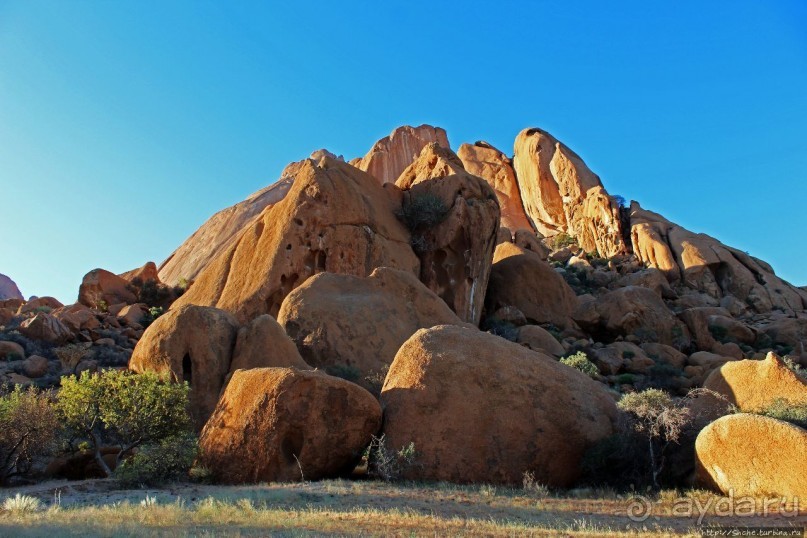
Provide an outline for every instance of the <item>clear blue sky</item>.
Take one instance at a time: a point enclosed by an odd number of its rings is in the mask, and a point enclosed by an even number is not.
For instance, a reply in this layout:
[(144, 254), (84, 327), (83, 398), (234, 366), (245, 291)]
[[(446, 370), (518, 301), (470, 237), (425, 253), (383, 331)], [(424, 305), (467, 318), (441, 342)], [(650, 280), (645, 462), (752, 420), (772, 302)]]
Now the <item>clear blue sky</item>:
[(214, 212), (275, 181), (284, 165), (322, 147), (349, 157), (361, 155), (396, 125), (430, 123), (447, 128), (452, 146), (483, 139), (511, 154), (514, 136), (524, 127), (541, 126), (573, 147), (599, 175), (611, 193), (634, 199), (693, 230), (705, 232), (772, 263), (779, 274), (799, 285), (807, 284), (805, 203), (807, 192), (807, 3), (802, 1), (548, 2), (334, 2), (72, 1), (0, 0), (0, 271), (14, 278), (25, 295), (53, 295), (65, 302), (74, 302), (82, 275), (99, 266), (119, 273), (152, 260), (160, 262)]

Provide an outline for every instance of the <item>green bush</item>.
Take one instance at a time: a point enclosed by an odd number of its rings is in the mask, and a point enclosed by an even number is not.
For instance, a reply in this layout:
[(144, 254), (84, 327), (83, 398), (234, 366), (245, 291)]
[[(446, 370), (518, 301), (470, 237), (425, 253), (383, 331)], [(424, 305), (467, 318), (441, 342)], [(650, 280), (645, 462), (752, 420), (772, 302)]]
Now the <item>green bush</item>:
[(496, 317), (492, 316), (485, 319), (480, 328), (485, 331), (503, 338), (510, 341), (515, 342), (518, 340), (519, 330), (512, 322), (502, 320)]
[(565, 233), (559, 233), (551, 238), (551, 244), (552, 250), (559, 250), (565, 247), (577, 244), (576, 243), (576, 239), (570, 235)]
[(759, 411), (758, 414), (791, 423), (807, 430), (807, 404), (795, 405), (783, 399), (777, 399), (769, 406)]
[(196, 437), (189, 432), (185, 432), (178, 435), (171, 436), (163, 439), (157, 443), (145, 446), (132, 457), (124, 461), (114, 472), (115, 478), (125, 487), (150, 486), (159, 486), (169, 482), (188, 479), (191, 467), (197, 456), (198, 448)]
[(107, 476), (111, 476), (111, 471), (101, 456), (101, 446), (118, 446), (117, 465), (121, 462), (125, 454), (138, 447), (158, 443), (164, 439), (189, 431), (190, 421), (187, 411), (189, 386), (185, 383), (172, 383), (152, 373), (133, 374), (125, 371), (108, 370), (97, 374), (83, 373), (80, 378), (70, 377), (63, 378), (57, 404), (57, 410), (65, 426), (79, 438), (86, 440), (95, 452), (95, 460)]
[(442, 199), (434, 194), (426, 193), (405, 198), (398, 216), (411, 232), (419, 231), (425, 228), (431, 228), (441, 223), (446, 217), (448, 213), (448, 209)]
[(47, 453), (54, 443), (59, 429), (59, 424), (47, 394), (40, 392), (33, 388), (23, 389), (17, 385), (13, 391), (0, 396), (0, 483), (6, 486), (11, 478), (26, 475), (30, 470), (36, 458)]
[(164, 307), (150, 307), (146, 313), (142, 316), (140, 320), (140, 324), (145, 328), (149, 326), (159, 317), (164, 313)]
[(580, 351), (559, 360), (561, 363), (576, 369), (593, 378), (597, 377), (599, 375), (599, 371), (596, 365), (589, 360), (585, 352)]

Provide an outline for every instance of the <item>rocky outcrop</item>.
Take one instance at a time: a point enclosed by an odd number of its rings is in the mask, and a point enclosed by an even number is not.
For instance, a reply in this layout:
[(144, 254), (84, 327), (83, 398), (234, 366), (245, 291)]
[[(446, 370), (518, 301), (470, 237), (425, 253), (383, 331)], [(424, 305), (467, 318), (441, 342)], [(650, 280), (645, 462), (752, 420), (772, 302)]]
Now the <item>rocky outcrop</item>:
[(638, 343), (652, 342), (670, 345), (678, 349), (686, 348), (689, 344), (689, 334), (685, 325), (678, 320), (668, 309), (662, 299), (652, 290), (640, 287), (628, 286), (607, 293), (598, 298), (589, 297), (581, 301), (573, 316), (574, 321), (597, 340), (603, 341), (612, 340), (618, 337), (634, 337)]
[(486, 142), (479, 141), (474, 144), (462, 144), (457, 153), (466, 171), (487, 181), (494, 190), (501, 209), (501, 226), (507, 228), (513, 233), (519, 230), (525, 230), (532, 231), (532, 227), (525, 213), (511, 159), (503, 153)]
[(159, 274), (161, 280), (170, 285), (178, 285), (182, 279), (188, 282), (195, 280), (203, 269), (220, 254), (228, 249), (236, 239), (239, 233), (268, 207), (282, 200), (290, 189), (299, 164), (294, 162), (285, 168), (278, 181), (254, 193), (245, 200), (218, 212), (211, 217), (181, 245), (160, 265)]
[(630, 211), (631, 237), (634, 254), (646, 265), (663, 270), (671, 282), (680, 281), (687, 286), (719, 299), (728, 295), (735, 297), (761, 314), (777, 309), (792, 313), (803, 310), (807, 304), (807, 294), (802, 290), (791, 285), (778, 278), (768, 264), (741, 251), (724, 245), (710, 236), (691, 232), (669, 221), (660, 215), (643, 209), (636, 202), (632, 202)]
[(118, 275), (129, 283), (136, 282), (145, 283), (143, 282), (151, 281), (160, 282), (158, 270), (154, 262), (149, 261), (141, 267), (134, 269)]
[(764, 497), (781, 496), (789, 500), (807, 498), (807, 461), (802, 456), (807, 453), (807, 430), (786, 422), (758, 415), (736, 414), (722, 417), (705, 427), (698, 436), (695, 445), (697, 461), (697, 481), (701, 486), (714, 488), (737, 498), (745, 496)]
[(19, 332), (28, 338), (36, 340), (41, 340), (50, 344), (58, 345), (66, 343), (73, 338), (73, 334), (68, 327), (63, 324), (59, 319), (47, 313), (41, 312), (22, 322), (19, 327)]
[(554, 487), (567, 487), (579, 477), (581, 459), (586, 449), (598, 440), (611, 435), (616, 412), (614, 401), (603, 387), (583, 374), (548, 357), (484, 332), (453, 326), (440, 326), (418, 331), (399, 349), (380, 394), (385, 411), (384, 433), (389, 448), (395, 451), (413, 442), (417, 452), (417, 464), (406, 470), (403, 476), (415, 480), (487, 483), (521, 484), (524, 472), (532, 472), (538, 482)]
[(103, 309), (108, 306), (122, 303), (133, 304), (138, 302), (137, 297), (130, 288), (129, 281), (109, 271), (99, 268), (91, 271), (84, 276), (79, 289), (78, 302), (90, 308)]
[(328, 272), (361, 276), (369, 275), (376, 267), (387, 266), (418, 273), (419, 263), (409, 244), (409, 234), (395, 216), (396, 203), (370, 175), (327, 155), (318, 162), (307, 160), (300, 165), (289, 193), (283, 200), (267, 208), (243, 230), (231, 245), (217, 256), (201, 273), (190, 289), (175, 302), (175, 307), (188, 304), (214, 306), (230, 312), (243, 323), (263, 314), (277, 315), (282, 302), (290, 292), (314, 274)]
[(562, 328), (572, 326), (571, 317), (577, 303), (577, 299), (573, 291), (559, 274), (546, 262), (533, 252), (521, 248), (511, 243), (502, 243), (496, 247), (486, 299), (486, 311), (492, 313), (505, 306), (514, 306), (523, 312), (529, 322), (535, 324), (550, 323)]
[(351, 160), (351, 164), (375, 177), (381, 184), (394, 183), (405, 169), (420, 155), (421, 151), (427, 144), (435, 143), (445, 148), (450, 148), (445, 130), (427, 125), (416, 127), (404, 126), (394, 129), (390, 135), (377, 141), (366, 155), (362, 158)]
[(441, 222), (412, 231), (421, 243), (415, 245), (420, 261), (420, 279), (449, 305), (462, 320), (475, 324), (479, 323), (484, 302), (500, 219), (500, 209), (492, 188), (482, 179), (467, 173), (458, 157), (450, 150), (433, 143), (424, 147), (420, 155), (401, 175), (396, 182), (397, 187), (404, 189), (404, 209), (409, 203), (416, 207), (422, 200), (439, 199), (447, 210)]
[(23, 300), (24, 299), (16, 283), (8, 276), (0, 274), (0, 300), (15, 299)]
[(380, 386), (373, 378), (383, 379), (400, 346), (419, 329), (446, 324), (459, 325), (463, 323), (444, 302), (410, 273), (388, 268), (378, 268), (367, 278), (324, 273), (311, 278), (287, 296), (278, 315), (278, 321), (296, 344), (306, 362), (310, 365), (347, 378), (369, 389), (379, 390)]
[(128, 367), (138, 373), (148, 371), (169, 375), (173, 381), (186, 381), (190, 386), (190, 411), (194, 423), (199, 430), (214, 410), (230, 366), (238, 328), (236, 320), (228, 313), (214, 308), (186, 305), (167, 312), (154, 321), (145, 332), (135, 348)]
[(551, 333), (539, 326), (535, 325), (525, 325), (518, 328), (518, 333), (517, 342), (534, 351), (559, 358), (565, 354), (565, 350), (563, 346)]
[(575, 153), (548, 133), (540, 129), (524, 129), (517, 137), (514, 146), (514, 167), (525, 211), (537, 231), (547, 237), (563, 232), (575, 238), (580, 246), (587, 252), (596, 251), (600, 256), (609, 257), (626, 252), (626, 246), (623, 240), (619, 205), (611, 199), (598, 178)]
[(780, 400), (795, 406), (807, 406), (807, 381), (792, 370), (775, 354), (769, 352), (765, 360), (744, 360), (728, 362), (712, 372), (705, 380), (703, 387), (724, 396), (730, 403), (735, 405), (742, 411), (753, 412), (763, 410)]
[(288, 482), (336, 477), (350, 472), (359, 460), (365, 448), (381, 426), (381, 409), (376, 399), (368, 392), (354, 384), (316, 371), (303, 371), (286, 368), (259, 368), (236, 371), (200, 437), (200, 462), (212, 471), (217, 481), (229, 483)]
[(246, 369), (268, 367), (285, 367), (303, 369), (310, 369), (309, 365), (304, 361), (294, 343), (288, 336), (276, 320), (267, 314), (258, 317), (239, 329), (230, 367), (231, 372), (240, 369)]

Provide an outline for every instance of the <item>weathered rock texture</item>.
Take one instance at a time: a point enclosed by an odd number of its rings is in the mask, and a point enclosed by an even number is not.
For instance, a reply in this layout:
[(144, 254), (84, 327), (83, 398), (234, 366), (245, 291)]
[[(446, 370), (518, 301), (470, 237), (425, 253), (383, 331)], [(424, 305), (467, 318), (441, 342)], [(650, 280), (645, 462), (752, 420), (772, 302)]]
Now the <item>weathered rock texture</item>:
[(297, 163), (292, 163), (283, 172), (277, 182), (256, 192), (243, 201), (218, 212), (211, 217), (163, 262), (159, 269), (160, 280), (170, 285), (177, 285), (181, 279), (193, 281), (206, 266), (220, 254), (229, 248), (243, 229), (260, 215), (266, 207), (275, 204), (284, 198), (290, 189), (293, 182), (293, 174), (296, 170)]
[(581, 373), (548, 357), (487, 333), (455, 326), (440, 326), (418, 331), (401, 347), (391, 367), (382, 391), (381, 399), (385, 409), (384, 432), (390, 449), (397, 450), (413, 441), (417, 452), (417, 464), (405, 471), (405, 477), (417, 480), (481, 483), (521, 484), (524, 471), (531, 471), (540, 483), (555, 487), (570, 486), (579, 476), (581, 459), (585, 450), (595, 442), (611, 434), (612, 422), (616, 415), (614, 402), (602, 386)]
[(807, 461), (803, 456), (807, 451), (807, 431), (792, 424), (763, 416), (747, 414), (735, 414), (721, 417), (703, 429), (696, 439), (697, 479), (700, 485), (715, 488), (736, 498), (744, 496), (766, 497), (783, 496), (789, 501), (807, 498)]
[(566, 233), (576, 238), (580, 246), (587, 252), (594, 251), (605, 258), (626, 252), (626, 246), (623, 240), (619, 208), (605, 190), (598, 176), (593, 173), (575, 153), (548, 133), (540, 129), (524, 129), (517, 137), (514, 146), (514, 166), (525, 211), (537, 231), (545, 236)]
[(0, 274), (0, 300), (13, 299), (24, 299), (16, 283), (8, 276)]
[(502, 243), (496, 247), (487, 293), (486, 308), (490, 314), (503, 307), (513, 306), (522, 311), (530, 323), (551, 323), (563, 329), (572, 325), (571, 318), (577, 302), (574, 292), (560, 275), (534, 252), (523, 249), (511, 243)]
[(301, 369), (310, 369), (309, 365), (302, 358), (294, 342), (290, 339), (276, 320), (267, 314), (258, 317), (239, 329), (229, 371), (233, 372), (238, 369), (246, 369), (264, 367), (291, 367)]
[(745, 360), (728, 362), (712, 372), (704, 382), (704, 387), (720, 394), (743, 411), (751, 412), (763, 410), (781, 399), (793, 405), (807, 406), (807, 381), (788, 368), (780, 358), (771, 352), (764, 360)]
[(501, 210), (501, 225), (513, 233), (522, 229), (532, 231), (532, 227), (525, 213), (511, 159), (488, 143), (480, 141), (473, 144), (462, 144), (457, 153), (466, 171), (471, 174), (485, 179), (495, 191)]
[(350, 382), (315, 371), (303, 371), (285, 368), (260, 368), (235, 372), (200, 437), (200, 462), (211, 470), (218, 481), (228, 483), (282, 482), (323, 479), (349, 473), (360, 458), (364, 449), (381, 426), (381, 409), (378, 402), (370, 393)]
[(416, 127), (404, 126), (394, 129), (390, 135), (377, 141), (366, 155), (362, 158), (352, 160), (351, 164), (375, 177), (381, 183), (394, 183), (405, 169), (417, 158), (424, 146), (430, 143), (435, 143), (445, 148), (450, 148), (445, 130), (427, 125)]
[(644, 264), (662, 270), (672, 282), (680, 281), (688, 286), (718, 299), (731, 294), (758, 312), (765, 313), (775, 308), (790, 312), (803, 310), (807, 304), (807, 295), (804, 291), (789, 284), (778, 278), (768, 264), (741, 251), (724, 245), (710, 236), (691, 232), (655, 213), (643, 209), (634, 201), (630, 208), (631, 238), (634, 253)]
[(25, 336), (31, 339), (44, 341), (48, 343), (57, 345), (62, 344), (72, 339), (73, 335), (69, 328), (53, 315), (42, 312), (22, 322), (19, 327), (19, 332)]
[(448, 210), (445, 219), (431, 228), (417, 231), (423, 243), (418, 252), (421, 264), (420, 279), (452, 308), (462, 320), (478, 325), (481, 316), (500, 219), (500, 209), (493, 189), (482, 179), (465, 172), (460, 160), (451, 150), (435, 144), (427, 144), (417, 159), (401, 174), (395, 185), (404, 190), (405, 203), (416, 203), (417, 198), (438, 197)]
[(378, 268), (367, 278), (327, 273), (322, 273), (311, 278), (287, 296), (278, 315), (278, 321), (296, 344), (304, 358), (310, 365), (335, 374), (353, 373), (355, 382), (367, 388), (374, 384), (370, 379), (378, 375), (382, 379), (401, 345), (419, 329), (446, 324), (461, 325), (461, 321), (443, 301), (410, 273), (388, 268)]
[(98, 268), (91, 271), (84, 276), (79, 289), (78, 302), (92, 308), (99, 308), (105, 304), (107, 306), (121, 303), (132, 304), (137, 302), (137, 297), (128, 287), (129, 281), (115, 274), (103, 269)]
[(163, 314), (149, 326), (135, 348), (128, 367), (135, 372), (151, 371), (169, 375), (175, 381), (187, 381), (190, 386), (190, 412), (196, 426), (200, 429), (214, 409), (226, 376), (229, 371), (238, 328), (236, 320), (228, 313), (214, 308), (186, 305)]
[(232, 313), (243, 323), (265, 313), (276, 315), (284, 298), (309, 277), (320, 272), (328, 272), (366, 276), (376, 267), (387, 266), (418, 273), (419, 263), (409, 244), (409, 234), (395, 216), (396, 207), (393, 200), (371, 176), (339, 160), (326, 156), (317, 163), (312, 160), (304, 161), (295, 175), (292, 187), (283, 200), (269, 207), (245, 228), (231, 245), (217, 256), (201, 273), (191, 288), (175, 302), (175, 306), (194, 304), (217, 307)]

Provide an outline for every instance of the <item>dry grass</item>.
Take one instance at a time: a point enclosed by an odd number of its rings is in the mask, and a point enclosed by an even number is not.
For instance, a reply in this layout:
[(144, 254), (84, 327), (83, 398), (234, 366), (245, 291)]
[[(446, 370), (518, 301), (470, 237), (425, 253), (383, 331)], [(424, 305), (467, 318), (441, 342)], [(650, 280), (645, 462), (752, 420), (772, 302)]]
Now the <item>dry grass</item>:
[[(25, 512), (0, 511), (0, 535), (53, 537), (58, 536), (282, 536), (578, 536), (700, 536), (694, 519), (672, 515), (664, 508), (685, 497), (668, 491), (657, 499), (659, 516), (636, 524), (627, 517), (628, 498), (607, 491), (579, 490), (546, 496), (528, 491), (486, 486), (424, 485), (341, 481), (337, 480), (303, 484), (273, 484), (257, 486), (228, 487), (180, 485), (164, 490), (118, 490), (112, 481), (56, 482), (8, 491), (40, 498), (42, 510)], [(794, 524), (805, 525), (807, 515), (797, 519), (718, 518), (717, 522), (726, 525)], [(707, 516), (705, 523), (714, 524), (716, 516)]]

